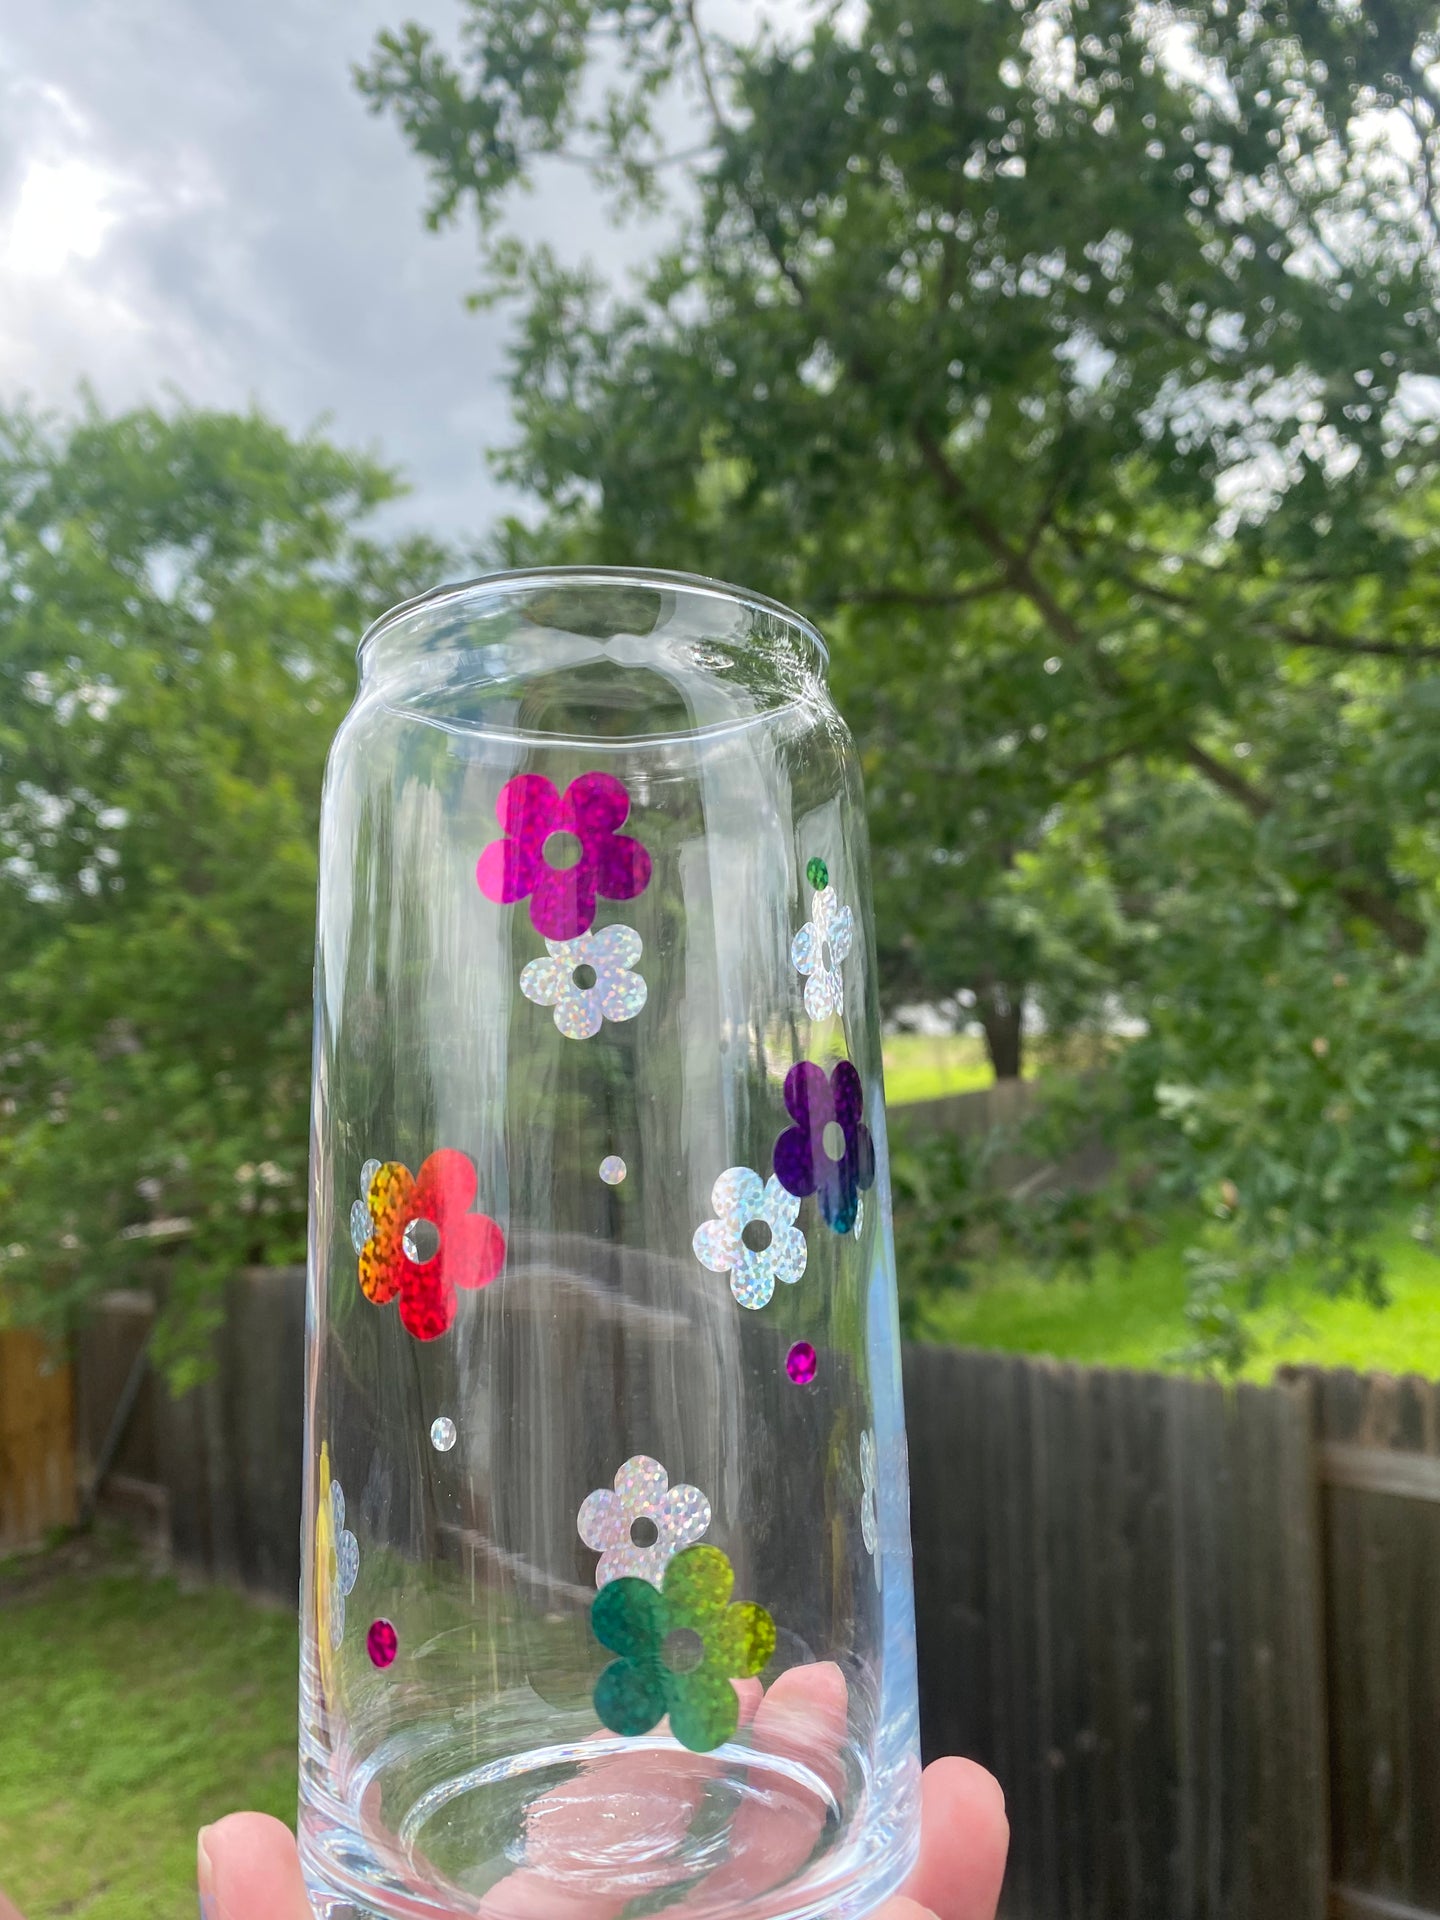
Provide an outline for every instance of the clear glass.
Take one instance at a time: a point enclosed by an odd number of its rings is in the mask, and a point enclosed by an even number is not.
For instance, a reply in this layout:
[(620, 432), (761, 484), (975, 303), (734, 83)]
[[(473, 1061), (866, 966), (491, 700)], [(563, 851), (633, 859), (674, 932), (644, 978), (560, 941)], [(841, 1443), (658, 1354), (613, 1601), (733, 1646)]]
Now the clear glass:
[(359, 695), (332, 749), (323, 809), (317, 966), (301, 1700), (300, 1845), (316, 1912), (327, 1917), (483, 1915), (489, 1920), (610, 1920), (655, 1913), (770, 1920), (864, 1915), (903, 1881), (917, 1846), (919, 1772), (907, 1478), (867, 850), (857, 758), (825, 689), (825, 647), (806, 622), (761, 598), (694, 577), (570, 569), (488, 578), (401, 606), (363, 639)]

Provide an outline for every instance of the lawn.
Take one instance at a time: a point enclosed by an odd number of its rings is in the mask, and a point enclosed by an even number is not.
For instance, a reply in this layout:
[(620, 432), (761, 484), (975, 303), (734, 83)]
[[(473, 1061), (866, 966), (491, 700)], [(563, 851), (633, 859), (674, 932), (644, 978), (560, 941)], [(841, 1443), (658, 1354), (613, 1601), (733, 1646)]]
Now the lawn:
[[(978, 1278), (968, 1290), (944, 1289), (920, 1301), (915, 1331), (921, 1339), (1038, 1354), (1109, 1366), (1166, 1367), (1185, 1338), (1183, 1248), (1193, 1236), (1192, 1224), (1177, 1220), (1165, 1237), (1128, 1262), (1113, 1254), (1100, 1257), (1092, 1279), (1043, 1279), (1009, 1264)], [(1245, 1373), (1253, 1379), (1267, 1379), (1279, 1364), (1296, 1363), (1440, 1376), (1440, 1259), (1397, 1227), (1376, 1243), (1385, 1263), (1392, 1304), (1379, 1310), (1354, 1297), (1330, 1298), (1315, 1291), (1302, 1267), (1277, 1284), (1250, 1323), (1257, 1344)]]
[(80, 1541), (45, 1559), (0, 1564), (0, 1612), (6, 1652), (0, 1731), (0, 1885), (29, 1920), (195, 1920), (195, 1835), (200, 1826), (243, 1804), (293, 1820), (296, 1794), (297, 1639), (294, 1610), (267, 1609), (223, 1590), (184, 1594), (173, 1580), (150, 1577), (140, 1562)]
[(994, 1077), (982, 1039), (968, 1034), (933, 1036), (914, 1034), (889, 1034), (883, 1039), (883, 1059), (887, 1105), (893, 1107), (970, 1091), (992, 1085)]

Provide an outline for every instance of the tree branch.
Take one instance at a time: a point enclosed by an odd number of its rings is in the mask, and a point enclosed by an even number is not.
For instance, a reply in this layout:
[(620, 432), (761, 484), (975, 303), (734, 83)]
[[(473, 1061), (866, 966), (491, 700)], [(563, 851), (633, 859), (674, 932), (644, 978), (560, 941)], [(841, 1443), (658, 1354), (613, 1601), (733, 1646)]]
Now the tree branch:
[[(1440, 645), (1414, 644), (1346, 636), (1326, 627), (1302, 630), (1291, 626), (1261, 621), (1252, 629), (1298, 648), (1329, 651), (1344, 655), (1365, 656), (1417, 661), (1440, 660)], [(1124, 583), (1145, 597), (1186, 612), (1203, 611), (1194, 597), (1127, 572), (1118, 576)]]
[[(991, 554), (1014, 591), (1028, 599), (1058, 639), (1078, 651), (1093, 655), (1077, 622), (1036, 573), (1027, 554), (1015, 549), (971, 497), (927, 424), (915, 427), (920, 452), (947, 496), (953, 501), (977, 538)], [(1426, 929), (1381, 889), (1344, 880), (1335, 870), (1341, 862), (1321, 857), (1335, 877), (1337, 898), (1376, 927), (1402, 952), (1412, 955), (1422, 952), (1426, 943)], [(1257, 823), (1275, 811), (1274, 801), (1235, 770), (1214, 757), (1198, 743), (1187, 739), (1179, 747), (1187, 765), (1238, 804)], [(1103, 680), (1114, 682), (1098, 660), (1093, 661)]]
[(894, 605), (930, 609), (939, 609), (956, 607), (1013, 591), (1008, 581), (1001, 578), (976, 583), (971, 587), (944, 592), (928, 592), (895, 587), (884, 587), (834, 595), (828, 603), (831, 607), (872, 605), (877, 606)]
[(1214, 786), (1236, 802), (1258, 823), (1274, 811), (1275, 802), (1235, 770), (1217, 759), (1194, 741), (1186, 740), (1181, 751), (1187, 764), (1200, 773)]
[(970, 496), (928, 424), (916, 424), (916, 439), (923, 458), (948, 497), (956, 504), (982, 546), (992, 555), (1012, 590), (1030, 600), (1057, 636), (1078, 651), (1088, 651), (1086, 638), (1078, 624), (1034, 570), (1030, 556), (1011, 545), (991, 519)]
[(1323, 650), (1349, 655), (1358, 655), (1420, 661), (1440, 659), (1440, 645), (1408, 645), (1397, 642), (1352, 638), (1326, 630), (1303, 632), (1287, 627), (1271, 628), (1276, 636), (1291, 645), (1302, 648)]
[(717, 135), (723, 136), (731, 130), (722, 110), (711, 70), (708, 47), (698, 19), (697, 0), (683, 0), (683, 13), (692, 43), (699, 78)]
[[(1372, 885), (1339, 880), (1335, 888), (1339, 899), (1351, 910), (1377, 927), (1398, 950), (1414, 957), (1424, 950), (1427, 940), (1427, 929), (1386, 893)], [(1244, 808), (1253, 820), (1260, 821), (1274, 811), (1274, 801), (1193, 741), (1186, 741), (1183, 754), (1188, 764)], [(1333, 868), (1333, 859), (1323, 862)]]

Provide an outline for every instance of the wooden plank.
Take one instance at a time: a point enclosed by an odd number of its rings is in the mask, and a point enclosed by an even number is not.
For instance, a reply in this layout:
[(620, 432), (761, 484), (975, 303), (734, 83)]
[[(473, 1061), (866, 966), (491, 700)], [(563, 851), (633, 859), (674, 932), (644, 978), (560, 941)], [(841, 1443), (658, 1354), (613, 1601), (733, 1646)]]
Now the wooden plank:
[(1323, 1708), (1322, 1584), (1309, 1390), (1241, 1387), (1232, 1396), (1231, 1422), (1240, 1525), (1237, 1535), (1239, 1684), (1246, 1725), (1247, 1789), (1238, 1844), (1245, 1863), (1246, 1910), (1255, 1915), (1320, 1920), (1325, 1912), (1329, 1876), (1325, 1722)]
[[(984, 1682), (960, 1681), (954, 1642), (934, 1654), (922, 1632), (921, 1673), (930, 1751), (936, 1728), (965, 1732), (961, 1748), (995, 1768), (1007, 1793), (1014, 1840), (1004, 1911), (1027, 1920), (1170, 1920), (1321, 1920), (1326, 1882), (1325, 1742), (1314, 1461), (1306, 1393), (1292, 1387), (1225, 1390), (1211, 1383), (1071, 1367), (999, 1354), (930, 1354), (907, 1363), (915, 1494), (919, 1618), (956, 1621), (956, 1592), (979, 1620)], [(963, 1707), (932, 1701), (935, 1684), (975, 1689), (985, 1704), (967, 1723)], [(947, 1517), (965, 1528), (967, 1550), (940, 1544)], [(923, 1591), (933, 1576), (947, 1581), (947, 1602)]]
[(1440, 1920), (1440, 1914), (1359, 1889), (1338, 1884), (1331, 1888), (1329, 1911), (1334, 1920)]
[[(76, 1340), (76, 1424), (80, 1479), (88, 1487), (134, 1360), (143, 1347), (155, 1317), (155, 1297), (141, 1290), (114, 1291), (99, 1295)], [(154, 1410), (155, 1382), (152, 1370), (143, 1382), (113, 1462), (113, 1471), (134, 1479), (152, 1482), (158, 1481)]]
[(1440, 1456), (1415, 1452), (1389, 1452), (1376, 1447), (1329, 1440), (1319, 1447), (1319, 1475), (1325, 1484), (1410, 1499), (1440, 1503)]
[(1440, 1506), (1428, 1495), (1433, 1474), (1440, 1465), (1440, 1391), (1433, 1382), (1336, 1372), (1313, 1376), (1317, 1431), (1328, 1462), (1338, 1468), (1323, 1489), (1333, 1879), (1349, 1901), (1377, 1901), (1425, 1913), (1440, 1913), (1440, 1526)]
[(50, 1531), (73, 1524), (76, 1512), (76, 1489), (72, 1376), (65, 1355), (29, 1328), (0, 1328), (0, 1552), (38, 1545)]

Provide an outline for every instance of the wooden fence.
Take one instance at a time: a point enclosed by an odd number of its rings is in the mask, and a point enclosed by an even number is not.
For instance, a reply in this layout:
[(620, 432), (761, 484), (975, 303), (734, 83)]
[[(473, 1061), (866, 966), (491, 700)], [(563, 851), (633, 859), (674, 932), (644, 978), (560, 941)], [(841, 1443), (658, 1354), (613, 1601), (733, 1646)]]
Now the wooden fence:
[(1297, 1920), (1325, 1913), (1328, 1861), (1318, 1525), (1307, 1389), (1240, 1388), (938, 1348), (911, 1348), (906, 1367), (925, 1748), (972, 1754), (993, 1768), (1005, 1786), (1015, 1841), (1005, 1906), (1013, 1915)]
[(0, 1555), (39, 1543), (49, 1531), (69, 1525), (76, 1517), (71, 1370), (64, 1357), (27, 1329), (0, 1328)]
[[(912, 1346), (905, 1357), (924, 1748), (969, 1753), (994, 1769), (1006, 1790), (1014, 1838), (1004, 1911), (1022, 1920), (1440, 1920), (1440, 1384), (1295, 1371), (1268, 1388), (1066, 1366), (1008, 1355)], [(144, 1377), (111, 1482), (131, 1509), (156, 1519), (190, 1570), (293, 1596), (299, 1551), (302, 1276), (296, 1271), (245, 1276), (231, 1290), (214, 1379), (176, 1403)], [(92, 1461), (144, 1339), (147, 1309), (120, 1295), (80, 1345), (79, 1383), (83, 1448)]]

